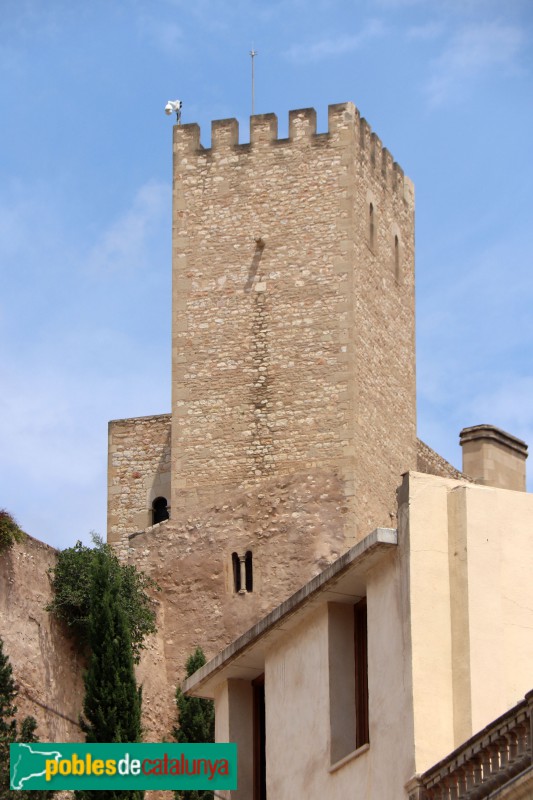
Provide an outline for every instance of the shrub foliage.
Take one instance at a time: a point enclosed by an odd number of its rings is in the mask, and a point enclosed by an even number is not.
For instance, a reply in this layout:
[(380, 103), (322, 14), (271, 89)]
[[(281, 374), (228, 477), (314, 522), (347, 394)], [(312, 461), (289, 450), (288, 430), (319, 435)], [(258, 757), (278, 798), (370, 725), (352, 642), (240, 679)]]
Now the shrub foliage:
[[(176, 691), (176, 701), (178, 712), (178, 724), (173, 730), (174, 739), (180, 743), (214, 743), (214, 705), (213, 701), (201, 698), (185, 696), (179, 685)], [(186, 661), (186, 673), (188, 678), (207, 662), (202, 649), (198, 646), (194, 653)], [(175, 793), (176, 800), (212, 800), (214, 792), (210, 791), (181, 790)]]
[(91, 601), (91, 577), (94, 564), (103, 559), (107, 563), (110, 574), (116, 577), (118, 586), (118, 602), (123, 611), (130, 634), (134, 662), (138, 663), (145, 636), (156, 631), (154, 607), (147, 590), (151, 588), (160, 589), (155, 581), (131, 565), (121, 564), (110, 546), (94, 534), (93, 541), (95, 546), (91, 548), (78, 541), (74, 547), (68, 548), (60, 552), (55, 568), (51, 569), (54, 598), (46, 608), (70, 628), (83, 648), (89, 649)]
[(0, 552), (7, 549), (12, 546), (14, 542), (22, 540), (24, 538), (24, 534), (11, 514), (4, 509), (0, 509)]
[[(100, 549), (93, 560), (90, 572), (90, 610), (88, 628), (89, 643), (91, 654), (85, 678), (84, 717), (79, 721), (88, 743), (108, 743), (139, 742), (141, 738), (141, 716), (142, 694), (136, 683), (129, 630), (126, 616), (122, 603), (122, 576), (104, 550)], [(145, 796), (143, 791), (124, 791), (104, 792), (104, 796), (111, 797), (115, 800), (140, 800)], [(101, 800), (102, 791), (86, 791), (75, 793), (79, 800)]]

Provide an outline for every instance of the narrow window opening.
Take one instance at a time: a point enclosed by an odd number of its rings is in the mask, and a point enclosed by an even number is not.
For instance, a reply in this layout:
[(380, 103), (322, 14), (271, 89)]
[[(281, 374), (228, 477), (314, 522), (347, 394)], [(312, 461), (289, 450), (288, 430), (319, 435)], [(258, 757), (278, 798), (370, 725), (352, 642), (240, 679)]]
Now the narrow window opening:
[(374, 249), (375, 243), (375, 222), (374, 207), (371, 202), (369, 205), (369, 245), (371, 249)]
[(397, 235), (395, 235), (394, 240), (394, 262), (395, 278), (398, 283), (400, 279), (400, 252), (399, 239)]
[(241, 590), (241, 575), (240, 560), (238, 555), (235, 551), (232, 554), (233, 582), (234, 582), (234, 589), (235, 593), (239, 593)]
[(245, 587), (247, 592), (253, 592), (253, 576), (252, 555), (252, 551), (247, 551), (245, 557)]
[(266, 800), (266, 727), (264, 675), (261, 675), (252, 682), (253, 692), (253, 705), (254, 709), (253, 718), (254, 754), (254, 767), (253, 771), (254, 775), (254, 800)]
[(356, 716), (356, 749), (369, 742), (368, 672), (367, 613), (366, 597), (354, 606), (354, 635), (355, 657), (355, 694)]
[(152, 506), (152, 524), (154, 525), (159, 523), (165, 520), (169, 519), (169, 514), (168, 510), (167, 499), (163, 497), (158, 497), (153, 500)]

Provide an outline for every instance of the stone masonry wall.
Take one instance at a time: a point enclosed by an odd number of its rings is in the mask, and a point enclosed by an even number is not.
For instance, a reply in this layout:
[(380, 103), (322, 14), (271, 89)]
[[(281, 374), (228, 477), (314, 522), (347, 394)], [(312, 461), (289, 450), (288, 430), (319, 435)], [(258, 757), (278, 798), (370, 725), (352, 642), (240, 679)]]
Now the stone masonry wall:
[(416, 471), (434, 475), (445, 478), (449, 478), (473, 482), (472, 479), (460, 471), (433, 450), (426, 444), (422, 440), (418, 439), (417, 444), (418, 451), (417, 456), (417, 466)]
[(129, 533), (145, 529), (152, 524), (151, 506), (154, 499), (161, 496), (170, 501), (170, 414), (110, 421), (109, 426), (108, 471), (108, 541), (117, 544)]
[[(214, 504), (247, 489), (263, 494), (272, 477), (331, 473), (341, 481), (346, 510), (341, 525), (345, 548), (379, 524), (391, 525), (400, 473), (415, 466), (413, 188), (351, 103), (329, 107), (329, 133), (316, 135), (316, 113), (311, 109), (289, 112), (289, 139), (278, 140), (275, 114), (251, 118), (251, 144), (239, 145), (236, 120), (213, 122), (211, 149), (202, 148), (197, 125), (174, 127), (173, 377), (172, 426), (172, 514), (178, 521), (198, 506)], [(374, 237), (370, 242), (369, 204), (374, 207)], [(249, 533), (255, 533), (259, 520), (252, 515), (246, 522)]]
[[(415, 466), (413, 192), (411, 184), (351, 104), (330, 107), (328, 133), (316, 135), (314, 110), (289, 112), (289, 139), (279, 141), (274, 114), (251, 119), (251, 144), (239, 145), (236, 120), (213, 122), (211, 149), (202, 148), (197, 125), (177, 126), (174, 131), (172, 483), (171, 521), (122, 539), (121, 554), (158, 580), (163, 590), (157, 597), (159, 632), (149, 644), (139, 672), (147, 701), (146, 726), (153, 735), (170, 730), (174, 714), (173, 695), (187, 657), (199, 643), (210, 657), (311, 578), (374, 527), (394, 521), (400, 474)], [(121, 504), (146, 508), (144, 474), (153, 474), (151, 450), (146, 470), (140, 467), (144, 446), (150, 445), (150, 423), (139, 436), (130, 432), (133, 421), (120, 422), (122, 477), (118, 477), (117, 437), (113, 431), (113, 474)], [(231, 556), (251, 550), (253, 558), (253, 592), (235, 593)], [(132, 485), (131, 470), (141, 473), (138, 493)], [(124, 515), (123, 529), (137, 529)], [(373, 208), (373, 233), (370, 224), (370, 203)]]
[[(163, 590), (153, 596), (157, 606), (158, 633), (147, 642), (147, 650), (139, 671), (145, 703), (145, 725), (148, 737), (166, 735), (175, 720), (174, 694), (176, 683), (183, 678), (185, 660), (199, 644), (210, 658), (339, 556), (344, 550), (343, 525), (346, 509), (342, 479), (332, 471), (315, 471), (311, 474), (300, 474), (265, 480), (260, 494), (250, 487), (212, 504), (200, 504), (184, 518), (165, 522), (146, 532), (129, 537), (129, 561), (156, 579)], [(240, 594), (234, 590), (231, 553), (243, 554), (250, 549), (253, 553), (253, 591)], [(248, 527), (251, 519), (256, 527), (253, 534)]]
[(30, 714), (38, 720), (37, 733), (42, 740), (59, 742), (80, 741), (83, 737), (78, 722), (83, 700), (83, 664), (65, 630), (44, 610), (52, 597), (48, 571), (56, 563), (56, 550), (28, 536), (23, 542), (14, 544), (12, 548), (0, 554), (0, 635), (4, 642), (4, 648), (10, 659), (15, 681), (19, 688), (17, 702), (20, 718)]

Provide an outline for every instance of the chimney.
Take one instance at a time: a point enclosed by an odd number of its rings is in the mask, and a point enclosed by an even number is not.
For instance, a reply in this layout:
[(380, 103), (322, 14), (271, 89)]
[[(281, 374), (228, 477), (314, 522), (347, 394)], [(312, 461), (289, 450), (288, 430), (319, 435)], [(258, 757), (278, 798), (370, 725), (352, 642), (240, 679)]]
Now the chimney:
[(478, 425), (462, 429), (460, 433), (460, 444), (463, 448), (462, 457), (463, 464), (462, 471), (477, 483), (489, 486), (520, 491), (526, 491), (526, 474), (525, 463), (528, 453), (527, 443), (492, 425)]

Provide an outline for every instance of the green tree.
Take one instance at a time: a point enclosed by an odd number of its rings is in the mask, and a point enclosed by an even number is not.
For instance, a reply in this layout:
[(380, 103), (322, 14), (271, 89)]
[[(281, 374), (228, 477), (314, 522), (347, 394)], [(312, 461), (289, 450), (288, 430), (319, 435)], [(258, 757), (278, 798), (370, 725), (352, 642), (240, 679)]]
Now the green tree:
[(23, 540), (25, 534), (20, 528), (12, 515), (4, 509), (0, 509), (0, 553), (12, 546), (14, 542)]
[[(99, 549), (91, 566), (90, 585), (90, 609), (88, 629), (88, 641), (91, 652), (88, 669), (85, 676), (85, 693), (81, 723), (87, 743), (117, 743), (141, 741), (141, 717), (142, 689), (136, 685), (131, 639), (127, 617), (123, 609), (122, 600), (121, 573), (115, 569), (105, 550)], [(84, 791), (75, 794), (84, 800), (140, 800), (145, 796), (143, 791)]]
[(23, 742), (29, 743), (38, 741), (35, 731), (37, 726), (36, 720), (32, 717), (27, 717), (22, 720), (19, 732), (16, 718), (17, 708), (16, 703), (17, 691), (8, 657), (4, 652), (2, 639), (0, 637), (0, 796), (1, 800), (9, 798), (16, 800), (43, 800), (53, 797), (54, 793), (50, 791), (9, 791), (9, 747), (10, 743)]
[(82, 649), (89, 650), (89, 623), (91, 608), (91, 571), (96, 559), (105, 558), (109, 567), (109, 571), (114, 573), (118, 578), (120, 604), (125, 613), (130, 632), (134, 661), (138, 663), (145, 636), (156, 631), (153, 604), (147, 592), (149, 588), (160, 589), (155, 581), (131, 565), (122, 564), (116, 556), (112, 548), (103, 542), (100, 537), (93, 535), (94, 548), (83, 545), (79, 540), (76, 545), (60, 552), (55, 568), (50, 569), (54, 598), (47, 608), (58, 619), (65, 623), (73, 632)]
[[(214, 706), (213, 701), (201, 698), (189, 697), (184, 694), (180, 685), (176, 691), (176, 701), (178, 712), (178, 726), (173, 728), (173, 734), (176, 741), (180, 743), (214, 743)], [(200, 790), (183, 790), (175, 793), (176, 800), (213, 800), (213, 791)], [(190, 676), (206, 663), (206, 659), (202, 649), (198, 646), (194, 653), (186, 661), (186, 676)]]

